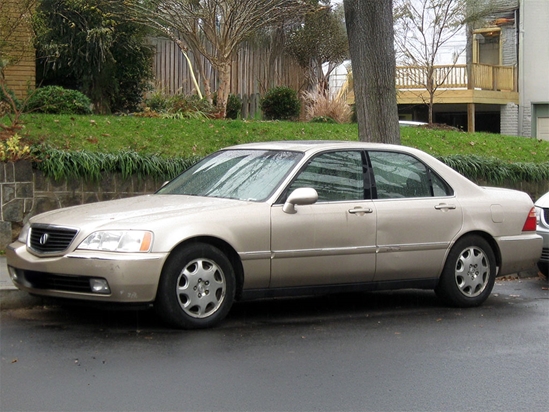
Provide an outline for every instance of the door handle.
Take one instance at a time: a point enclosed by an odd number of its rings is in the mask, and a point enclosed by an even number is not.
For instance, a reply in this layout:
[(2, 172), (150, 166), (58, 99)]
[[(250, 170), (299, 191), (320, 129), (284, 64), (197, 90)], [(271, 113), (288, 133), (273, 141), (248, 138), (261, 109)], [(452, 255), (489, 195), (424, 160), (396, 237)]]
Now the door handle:
[(436, 205), (435, 208), (437, 210), (452, 210), (456, 209), (456, 205), (450, 204), (438, 204), (440, 205)]
[(347, 211), (351, 214), (360, 214), (373, 213), (373, 209), (369, 208), (353, 208), (355, 209), (350, 209)]

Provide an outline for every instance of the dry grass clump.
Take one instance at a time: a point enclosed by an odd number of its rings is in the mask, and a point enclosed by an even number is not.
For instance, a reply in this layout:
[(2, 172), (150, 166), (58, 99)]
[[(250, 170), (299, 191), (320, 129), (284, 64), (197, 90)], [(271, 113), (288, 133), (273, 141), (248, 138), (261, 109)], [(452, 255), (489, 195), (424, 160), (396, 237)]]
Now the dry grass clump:
[(343, 98), (330, 96), (329, 92), (322, 91), (317, 88), (316, 90), (310, 92), (308, 91), (303, 93), (303, 97), (305, 108), (305, 117), (307, 121), (330, 121), (338, 123), (346, 123), (350, 122), (352, 112), (350, 107)]

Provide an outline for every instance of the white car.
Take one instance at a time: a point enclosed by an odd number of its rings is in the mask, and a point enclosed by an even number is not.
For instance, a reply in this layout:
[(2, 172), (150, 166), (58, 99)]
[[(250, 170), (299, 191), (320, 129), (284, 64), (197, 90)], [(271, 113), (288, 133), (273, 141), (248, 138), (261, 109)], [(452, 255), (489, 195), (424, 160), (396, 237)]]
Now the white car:
[(540, 271), (545, 277), (549, 278), (549, 192), (548, 192), (535, 202), (537, 221), (537, 233), (543, 237), (543, 246), (541, 258), (538, 263), (538, 267)]
[(345, 291), (414, 288), (434, 289), (444, 303), (461, 307), (478, 306), (489, 297), (496, 277), (535, 267), (541, 253), (542, 239), (537, 233), (533, 202), (527, 194), (514, 190), (480, 187), (426, 153), (409, 147), (355, 142), (319, 142), (303, 141), (259, 143), (230, 147), (209, 156), (160, 189), (156, 194), (60, 209), (32, 217), (16, 241), (6, 251), (9, 272), (16, 287), (34, 294), (94, 301), (153, 304), (163, 319), (179, 328), (196, 328), (213, 326), (227, 314), (234, 300), (289, 295), (322, 294)]

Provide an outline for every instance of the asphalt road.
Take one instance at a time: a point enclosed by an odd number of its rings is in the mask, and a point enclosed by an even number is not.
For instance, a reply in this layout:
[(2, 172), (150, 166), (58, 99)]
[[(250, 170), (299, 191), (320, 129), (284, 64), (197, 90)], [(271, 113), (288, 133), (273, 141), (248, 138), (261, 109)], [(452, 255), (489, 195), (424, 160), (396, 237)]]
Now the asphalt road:
[(222, 411), (509, 411), (549, 411), (549, 303), (546, 280), (533, 279), (498, 281), (491, 297), (482, 307), (465, 310), (442, 307), (432, 291), (405, 291), (349, 294), (320, 298), (283, 299), (236, 304), (224, 323), (218, 328), (200, 331), (178, 331), (165, 328), (150, 311), (101, 311), (79, 306), (55, 305), (2, 311), (0, 321), (0, 411), (54, 411)]

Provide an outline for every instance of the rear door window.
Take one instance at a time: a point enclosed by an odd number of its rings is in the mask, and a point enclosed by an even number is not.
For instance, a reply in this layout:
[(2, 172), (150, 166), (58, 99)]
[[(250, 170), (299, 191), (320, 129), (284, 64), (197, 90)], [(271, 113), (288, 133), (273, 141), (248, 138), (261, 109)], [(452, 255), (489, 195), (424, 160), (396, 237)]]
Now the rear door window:
[(447, 196), (451, 194), (451, 189), (446, 183), (423, 163), (414, 157), (405, 153), (378, 151), (369, 152), (369, 157), (374, 175), (375, 187), (378, 199), (411, 198), (417, 198), (439, 196)]

